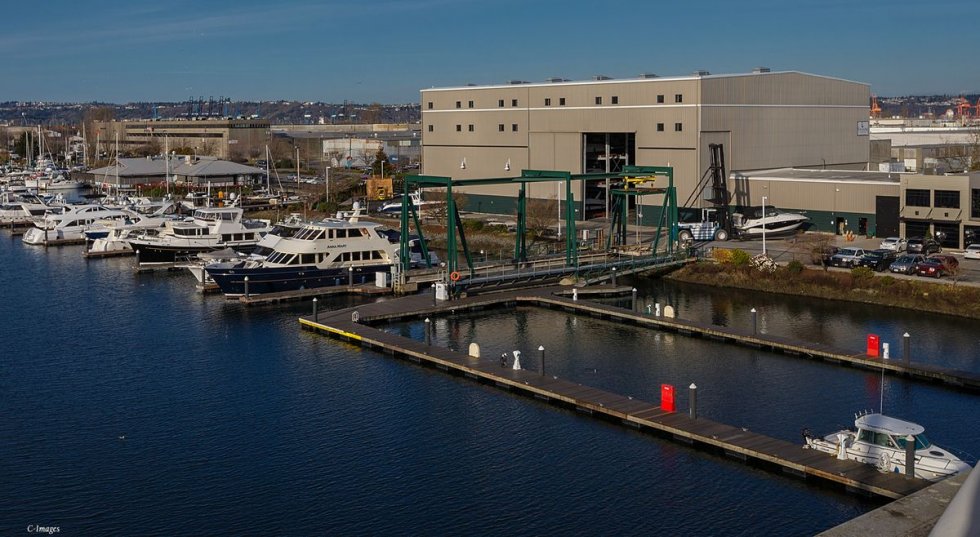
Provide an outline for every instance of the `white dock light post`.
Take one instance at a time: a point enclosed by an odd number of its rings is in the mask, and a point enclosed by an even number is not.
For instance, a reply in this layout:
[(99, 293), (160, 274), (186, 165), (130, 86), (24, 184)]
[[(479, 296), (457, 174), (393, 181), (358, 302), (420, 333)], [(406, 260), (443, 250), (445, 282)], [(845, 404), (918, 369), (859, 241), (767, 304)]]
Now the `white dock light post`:
[(765, 209), (767, 200), (767, 196), (762, 196), (762, 216), (763, 220), (762, 227), (762, 253), (764, 256), (767, 254), (766, 243), (766, 232), (765, 215), (766, 217)]
[(349, 287), (353, 287), (353, 270), (354, 270), (353, 266), (349, 266), (348, 268), (349, 276)]
[(244, 280), (244, 294), (247, 299), (249, 296), (249, 277), (245, 275)]
[(750, 309), (752, 320), (753, 335), (757, 335), (757, 310), (754, 308)]
[(616, 268), (615, 266), (611, 268), (611, 282), (613, 286), (616, 286)]

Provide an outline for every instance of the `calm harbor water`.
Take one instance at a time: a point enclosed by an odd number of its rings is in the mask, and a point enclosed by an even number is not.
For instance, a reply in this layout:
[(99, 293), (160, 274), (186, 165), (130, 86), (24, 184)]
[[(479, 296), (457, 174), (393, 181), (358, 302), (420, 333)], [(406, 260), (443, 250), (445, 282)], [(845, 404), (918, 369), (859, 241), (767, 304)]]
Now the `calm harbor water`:
[[(179, 273), (134, 276), (128, 259), (83, 260), (80, 248), (32, 249), (0, 233), (3, 297), (0, 303), (0, 398), (0, 535), (24, 534), (28, 525), (58, 526), (63, 534), (215, 535), (540, 534), (808, 535), (861, 514), (877, 504), (784, 477), (497, 390), (300, 331), (296, 319), (310, 304), (251, 309), (194, 293), (191, 277)], [(528, 367), (537, 367), (537, 346), (546, 346), (549, 373), (655, 401), (660, 383), (697, 384), (703, 415), (796, 442), (803, 425), (820, 432), (847, 423), (855, 410), (878, 407), (881, 383), (875, 374), (550, 311), (519, 309), (437, 320), (436, 342), (459, 348), (478, 340), (488, 355), (522, 349)], [(640, 285), (642, 297), (675, 303), (683, 316), (748, 327), (748, 308), (764, 310), (762, 330), (860, 347), (869, 328), (888, 339), (907, 330), (935, 362), (978, 371), (976, 323), (902, 313), (654, 283)], [(885, 410), (924, 423), (937, 444), (980, 452), (980, 432), (964, 426), (980, 415), (979, 398), (938, 387), (885, 379)], [(421, 323), (404, 323), (389, 328), (422, 339)], [(356, 303), (357, 299), (341, 298), (326, 301), (334, 308)]]

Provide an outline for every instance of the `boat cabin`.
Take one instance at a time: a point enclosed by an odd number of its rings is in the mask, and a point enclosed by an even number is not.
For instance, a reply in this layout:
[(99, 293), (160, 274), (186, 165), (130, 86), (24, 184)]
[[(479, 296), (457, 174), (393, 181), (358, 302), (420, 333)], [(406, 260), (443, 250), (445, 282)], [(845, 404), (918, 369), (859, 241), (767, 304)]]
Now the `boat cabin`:
[(880, 414), (868, 414), (856, 418), (855, 425), (858, 430), (856, 440), (860, 442), (895, 449), (904, 450), (907, 442), (906, 437), (910, 435), (914, 437), (916, 442), (916, 450), (925, 449), (931, 445), (924, 434), (924, 428), (920, 425)]

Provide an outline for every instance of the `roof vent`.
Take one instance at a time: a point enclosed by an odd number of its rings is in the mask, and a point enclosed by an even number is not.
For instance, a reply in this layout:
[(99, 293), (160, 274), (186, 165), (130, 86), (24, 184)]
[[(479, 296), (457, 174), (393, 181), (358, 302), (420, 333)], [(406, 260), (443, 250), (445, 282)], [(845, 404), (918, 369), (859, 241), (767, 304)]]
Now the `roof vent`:
[(706, 70), (697, 70), (692, 74), (695, 76), (706, 76), (710, 75), (710, 72)]
[(519, 80), (510, 80), (508, 83), (512, 85), (525, 84), (529, 83), (530, 82)]
[(592, 79), (598, 81), (607, 80), (611, 80), (612, 78), (608, 76), (604, 75), (594, 75)]
[(660, 77), (656, 74), (652, 73), (643, 73), (639, 75), (639, 78), (644, 79), (651, 79)]
[(569, 80), (561, 77), (553, 77), (551, 78), (546, 79), (546, 82), (553, 83), (566, 82)]
[(767, 67), (763, 67), (761, 66), (753, 69), (753, 73), (757, 74), (766, 73), (770, 73), (771, 69)]
[(467, 87), (474, 87), (478, 85), (476, 84), (471, 82), (466, 84)]

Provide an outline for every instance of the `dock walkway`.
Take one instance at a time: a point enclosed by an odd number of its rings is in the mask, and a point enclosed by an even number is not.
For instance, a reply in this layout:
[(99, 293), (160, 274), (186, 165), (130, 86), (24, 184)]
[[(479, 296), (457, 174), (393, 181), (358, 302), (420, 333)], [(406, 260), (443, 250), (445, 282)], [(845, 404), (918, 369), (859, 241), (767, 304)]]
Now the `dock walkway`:
[[(539, 372), (501, 367), (497, 357), (479, 358), (386, 332), (368, 325), (373, 322), (525, 303), (539, 304), (556, 303), (577, 311), (602, 305), (555, 298), (552, 290), (525, 290), (472, 297), (434, 304), (431, 297), (418, 295), (336, 311), (323, 312), (314, 319), (307, 317), (299, 319), (303, 328), (462, 376), (519, 394), (535, 398), (743, 461), (802, 478), (839, 486), (851, 491), (894, 499), (903, 497), (929, 485), (927, 481), (881, 472), (870, 466), (852, 461), (841, 461), (826, 454), (806, 449), (801, 445), (758, 434), (745, 429), (682, 413), (668, 412), (656, 404), (601, 390)], [(611, 316), (634, 313), (618, 308), (600, 307), (596, 312)], [(672, 324), (693, 332), (699, 329), (694, 324), (671, 320), (660, 327)], [(771, 342), (756, 338), (768, 346)]]

